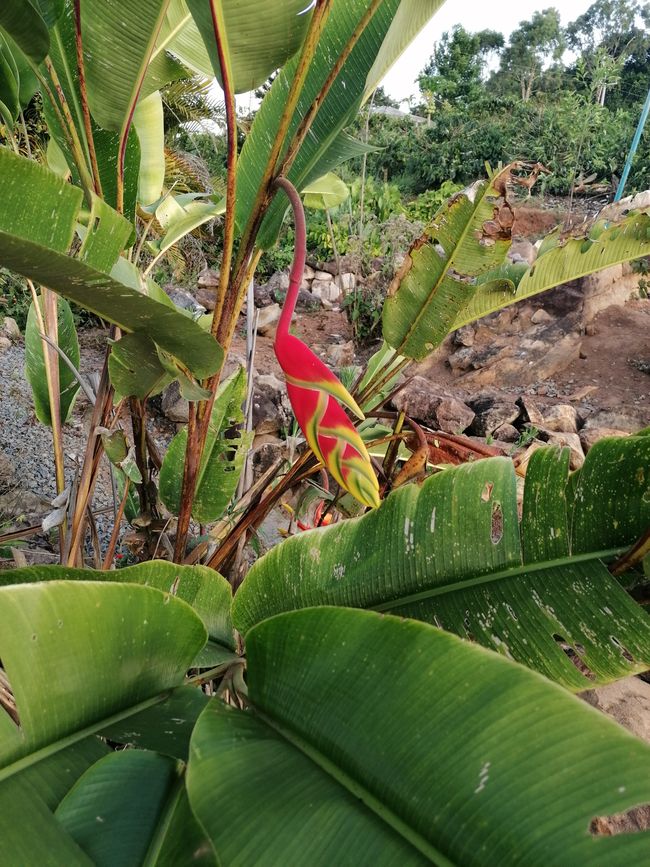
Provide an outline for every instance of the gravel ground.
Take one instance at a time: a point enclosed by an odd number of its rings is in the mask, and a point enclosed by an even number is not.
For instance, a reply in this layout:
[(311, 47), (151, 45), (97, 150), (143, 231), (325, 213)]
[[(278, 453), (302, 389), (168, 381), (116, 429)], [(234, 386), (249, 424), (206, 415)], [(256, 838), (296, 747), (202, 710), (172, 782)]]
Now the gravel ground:
[[(24, 376), (24, 345), (21, 340), (0, 354), (0, 456), (5, 457), (0, 463), (0, 527), (14, 523), (19, 516), (31, 524), (38, 523), (50, 509), (50, 503), (56, 494), (51, 430), (36, 419), (33, 408), (31, 389)], [(79, 390), (70, 420), (64, 427), (63, 438), (67, 484), (71, 484), (83, 460), (91, 406), (83, 393)], [(81, 333), (81, 370), (84, 375), (100, 370), (103, 361), (105, 338), (102, 332)], [(95, 492), (93, 508), (97, 510), (113, 506), (113, 502), (108, 465), (104, 459)], [(155, 419), (154, 436), (160, 443), (169, 442), (175, 431), (173, 425), (164, 419)], [(112, 514), (98, 514), (97, 522), (102, 548), (107, 544), (112, 528)], [(131, 426), (127, 422), (124, 427), (128, 434)]]

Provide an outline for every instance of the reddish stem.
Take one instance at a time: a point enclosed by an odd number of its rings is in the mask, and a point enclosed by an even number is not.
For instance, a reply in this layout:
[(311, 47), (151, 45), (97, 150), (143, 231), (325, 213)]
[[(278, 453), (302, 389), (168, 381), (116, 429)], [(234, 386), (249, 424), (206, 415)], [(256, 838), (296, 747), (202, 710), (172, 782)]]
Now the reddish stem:
[(306, 223), (304, 209), (298, 192), (291, 182), (285, 177), (278, 177), (275, 182), (275, 186), (283, 190), (289, 199), (293, 211), (295, 226), (295, 245), (294, 256), (290, 274), (290, 283), (278, 325), (275, 339), (276, 343), (289, 335), (289, 331), (299, 292), (300, 286), (304, 276), (306, 257)]
[(95, 191), (98, 196), (103, 197), (100, 176), (92, 129), (91, 119), (87, 95), (81, 24), (81, 0), (74, 0), (74, 8), (77, 66), (84, 125), (86, 135)]

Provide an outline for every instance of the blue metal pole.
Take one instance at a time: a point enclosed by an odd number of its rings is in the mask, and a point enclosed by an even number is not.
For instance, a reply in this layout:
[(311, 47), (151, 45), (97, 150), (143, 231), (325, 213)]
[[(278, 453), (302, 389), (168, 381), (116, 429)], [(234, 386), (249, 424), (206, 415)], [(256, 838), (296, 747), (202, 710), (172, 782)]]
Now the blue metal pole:
[(614, 199), (615, 202), (619, 201), (622, 197), (634, 157), (637, 149), (648, 117), (650, 113), (650, 91), (649, 89), (642, 111), (624, 168)]

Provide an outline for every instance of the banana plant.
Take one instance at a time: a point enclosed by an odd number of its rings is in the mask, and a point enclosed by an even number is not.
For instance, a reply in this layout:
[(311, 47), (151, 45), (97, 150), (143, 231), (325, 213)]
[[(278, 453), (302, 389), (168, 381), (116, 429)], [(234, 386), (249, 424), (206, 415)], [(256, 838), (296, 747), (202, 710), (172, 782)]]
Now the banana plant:
[[(364, 442), (343, 409), (371, 408), (411, 358), (423, 358), (463, 318), (515, 300), (515, 282), (498, 271), (510, 246), (507, 169), (447, 203), (412, 250), (384, 312), (386, 344), (353, 395), (288, 330), (304, 262), (304, 224), (298, 194), (365, 147), (344, 131), (394, 61), (441, 5), (440, 0), (6, 0), (0, 7), (0, 110), (7, 128), (35, 87), (40, 90), (58, 174), (47, 166), (0, 147), (5, 208), (0, 211), (0, 263), (114, 324), (63, 554), (68, 565), (0, 573), (0, 810), (3, 817), (2, 858), (9, 864), (640, 864), (647, 850), (647, 835), (598, 836), (596, 820), (650, 801), (650, 749), (568, 694), (649, 667), (647, 617), (624, 590), (648, 546), (648, 436), (594, 446), (579, 474), (569, 475), (567, 454), (541, 453), (530, 464), (521, 523), (512, 463), (491, 459), (440, 473), (421, 486), (395, 490), (382, 505), (358, 520), (303, 533), (257, 562), (233, 599), (230, 585), (213, 568), (183, 566), (191, 517), (210, 521), (228, 506), (238, 458), (227, 451), (223, 430), (241, 418), (243, 375), (221, 384), (223, 361), (260, 254), (274, 243), (291, 200), (300, 237), (276, 343), (294, 408), (314, 455), (365, 506), (379, 506), (378, 484)], [(192, 69), (217, 78), (223, 87), (226, 111), (227, 193), (220, 201), (185, 199), (164, 187), (160, 87)], [(178, 517), (174, 564), (154, 561), (119, 571), (72, 568), (81, 564), (86, 520), (100, 459), (106, 448), (124, 476), (139, 481), (140, 506), (146, 528), (159, 516), (159, 493)], [(223, 254), (214, 315), (206, 324), (178, 310), (150, 276), (171, 245), (207, 216), (223, 215)], [(556, 237), (520, 287), (523, 294), (648, 250), (647, 214), (608, 218), (582, 238)], [(190, 403), (188, 426), (158, 464), (147, 448), (146, 399), (175, 377)], [(281, 68), (240, 150), (235, 96)], [(232, 550), (266, 507), (294, 482), (309, 461), (303, 456), (263, 499), (245, 507), (223, 550)], [(130, 448), (121, 427), (121, 405), (128, 405), (135, 434)], [(155, 219), (165, 234), (154, 244), (149, 234)]]
[[(246, 631), (245, 658), (226, 648), (210, 672), (199, 659), (210, 631), (228, 641), (230, 588), (215, 573), (151, 563), (146, 574), (124, 569), (123, 575), (49, 567), (13, 571), (13, 583), (0, 587), (0, 651), (6, 688), (0, 710), (0, 802), (3, 818), (3, 861), (8, 864), (266, 864), (289, 863), (535, 865), (554, 863), (640, 864), (647, 849), (647, 833), (599, 836), (590, 830), (595, 821), (650, 800), (650, 748), (562, 689), (511, 661), (421, 622), (344, 608), (313, 608), (272, 617)], [(200, 686), (207, 675), (221, 685), (220, 694), (209, 699)], [(107, 742), (131, 747), (110, 752)]]

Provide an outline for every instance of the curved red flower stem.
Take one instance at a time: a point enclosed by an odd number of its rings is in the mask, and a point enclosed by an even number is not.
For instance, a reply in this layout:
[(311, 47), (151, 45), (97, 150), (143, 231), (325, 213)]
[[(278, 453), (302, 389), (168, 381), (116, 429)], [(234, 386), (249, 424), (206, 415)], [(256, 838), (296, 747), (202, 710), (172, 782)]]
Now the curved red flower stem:
[(281, 314), (276, 333), (275, 341), (281, 340), (288, 335), (292, 317), (295, 309), (301, 283), (304, 276), (306, 257), (306, 223), (303, 205), (298, 192), (292, 183), (286, 177), (278, 177), (273, 184), (284, 191), (290, 202), (294, 216), (295, 230), (295, 241), (294, 256), (290, 273), (290, 283)]

